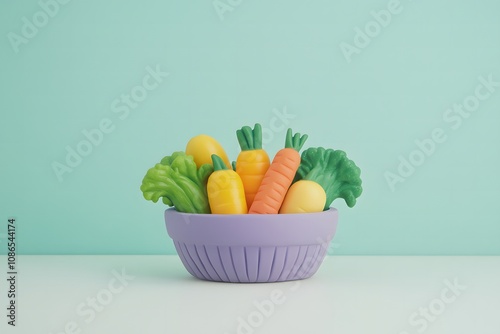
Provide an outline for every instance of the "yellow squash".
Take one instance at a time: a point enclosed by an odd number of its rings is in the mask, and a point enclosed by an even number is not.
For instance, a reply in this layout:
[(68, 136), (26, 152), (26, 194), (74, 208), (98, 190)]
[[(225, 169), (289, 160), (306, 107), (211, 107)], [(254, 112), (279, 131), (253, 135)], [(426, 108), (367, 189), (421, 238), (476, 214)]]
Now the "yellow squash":
[(305, 180), (301, 180), (296, 182), (289, 188), (285, 198), (281, 207), (279, 213), (302, 213), (319, 212), (323, 211), (326, 201), (326, 194), (321, 185), (313, 181)]
[(194, 157), (194, 160), (198, 168), (204, 164), (212, 164), (212, 154), (215, 154), (220, 157), (223, 161), (227, 168), (231, 168), (231, 164), (226, 153), (218, 141), (211, 137), (207, 135), (201, 134), (190, 139), (186, 147), (185, 153)]

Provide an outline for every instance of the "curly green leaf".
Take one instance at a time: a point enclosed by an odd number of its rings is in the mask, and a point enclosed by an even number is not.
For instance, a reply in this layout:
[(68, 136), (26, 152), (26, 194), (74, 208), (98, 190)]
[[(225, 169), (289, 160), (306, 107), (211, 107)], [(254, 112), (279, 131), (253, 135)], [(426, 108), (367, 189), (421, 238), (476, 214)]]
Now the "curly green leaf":
[(179, 212), (198, 213), (210, 213), (206, 189), (206, 183), (209, 176), (213, 171), (213, 167), (209, 164), (202, 165), (198, 170), (192, 156), (188, 156), (183, 152), (175, 152), (170, 156), (165, 157), (157, 164), (148, 170), (143, 180), (140, 188), (145, 199), (155, 202), (162, 198), (163, 203), (169, 206), (174, 206)]
[(314, 181), (322, 186), (327, 196), (325, 210), (328, 209), (333, 201), (338, 198), (343, 198), (348, 206), (353, 207), (356, 203), (356, 199), (362, 194), (362, 182), (360, 176), (361, 172), (359, 168), (353, 161), (348, 159), (346, 153), (340, 150), (326, 149), (320, 147), (316, 148), (309, 148), (302, 153), (301, 160), (301, 164), (295, 176), (294, 182), (302, 179)]

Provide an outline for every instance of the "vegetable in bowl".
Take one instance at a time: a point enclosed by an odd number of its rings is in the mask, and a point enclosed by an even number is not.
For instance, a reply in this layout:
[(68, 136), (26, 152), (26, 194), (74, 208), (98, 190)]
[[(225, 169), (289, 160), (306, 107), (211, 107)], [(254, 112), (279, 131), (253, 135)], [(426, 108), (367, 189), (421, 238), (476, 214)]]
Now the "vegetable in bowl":
[(194, 157), (194, 161), (199, 168), (204, 164), (212, 164), (212, 154), (218, 155), (223, 161), (228, 169), (232, 167), (230, 162), (225, 151), (221, 145), (216, 139), (212, 137), (207, 135), (202, 134), (191, 138), (187, 144), (185, 151), (186, 155), (190, 155)]
[(241, 149), (233, 168), (238, 174), (240, 176), (244, 186), (245, 197), (248, 209), (252, 206), (255, 196), (270, 165), (270, 160), (268, 155), (262, 147), (262, 129), (261, 125), (257, 123), (253, 129), (248, 126), (244, 126), (240, 129), (236, 131), (237, 138)]
[(245, 198), (244, 186), (240, 177), (234, 170), (228, 169), (221, 158), (214, 153), (212, 156), (214, 171), (208, 179), (207, 186), (208, 198), (212, 214), (246, 214), (248, 210)]
[[(326, 149), (322, 147), (308, 148), (300, 156), (299, 152), (307, 139), (307, 135), (293, 134), (291, 128), (286, 132), (285, 147), (277, 153), (270, 164), (268, 154), (262, 149), (262, 127), (257, 123), (254, 129), (246, 125), (236, 132), (238, 141), (242, 150), (232, 167), (222, 146), (213, 138), (206, 135), (200, 135), (192, 138), (186, 148), (186, 152), (175, 152), (148, 170), (142, 181), (141, 190), (145, 199), (156, 203), (161, 197), (164, 204), (175, 207), (178, 212), (188, 213), (241, 214), (288, 214), (321, 212), (328, 210), (335, 199), (343, 197), (348, 207), (353, 207), (362, 192), (361, 170), (342, 150)], [(210, 164), (206, 162), (209, 156)]]
[[(356, 203), (356, 199), (362, 194), (362, 182), (360, 176), (361, 170), (352, 160), (348, 159), (346, 153), (341, 150), (326, 149), (321, 146), (316, 148), (309, 148), (302, 153), (301, 159), (301, 163), (297, 171), (294, 181), (306, 180), (313, 181), (320, 185), (324, 190), (326, 194), (326, 201), (323, 210), (327, 210), (335, 199), (340, 198), (344, 199), (348, 207), (352, 208)], [(294, 193), (289, 194), (294, 196)]]
[(307, 133), (302, 136), (299, 132), (292, 136), (292, 130), (288, 129), (286, 134), (285, 147), (277, 152), (262, 181), (255, 196), (254, 201), (249, 209), (249, 214), (278, 214), (287, 192), (294, 179), (295, 174), (300, 164), (301, 158), (299, 152), (308, 137)]
[(165, 157), (153, 167), (149, 169), (144, 177), (140, 188), (146, 200), (150, 200), (156, 203), (161, 197), (164, 204), (175, 207), (178, 211), (188, 213), (210, 213), (210, 207), (208, 201), (206, 186), (208, 178), (213, 173), (213, 166), (210, 164), (204, 164), (197, 168), (193, 156), (187, 155), (183, 152), (179, 151)]

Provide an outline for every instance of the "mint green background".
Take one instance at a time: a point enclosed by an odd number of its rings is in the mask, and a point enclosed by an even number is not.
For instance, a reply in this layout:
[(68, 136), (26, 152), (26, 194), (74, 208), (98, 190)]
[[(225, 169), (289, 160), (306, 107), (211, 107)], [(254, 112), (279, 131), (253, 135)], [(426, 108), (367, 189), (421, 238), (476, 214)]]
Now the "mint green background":
[[(340, 225), (334, 241), (336, 254), (500, 254), (500, 216), (497, 209), (500, 198), (500, 88), (454, 131), (441, 119), (445, 110), (474, 92), (480, 75), (500, 80), (500, 3), (493, 1), (400, 1), (403, 9), (349, 64), (338, 47), (342, 41), (352, 43), (356, 26), (363, 27), (371, 18), (370, 11), (386, 8), (387, 1), (244, 1), (221, 21), (210, 1), (74, 1), (62, 6), (56, 16), (15, 54), (6, 36), (10, 31), (20, 34), (23, 16), (31, 17), (40, 8), (36, 1), (0, 3), (0, 79), (1, 217), (0, 233), (5, 233), (7, 216), (18, 217), (18, 245), (22, 254), (172, 254), (176, 252), (166, 233), (163, 220), (164, 205), (144, 201), (138, 187), (146, 170), (170, 151), (183, 150), (188, 139), (201, 132), (216, 136), (234, 160), (238, 152), (234, 131), (241, 126), (258, 122), (269, 128), (274, 109), (286, 109), (296, 117), (289, 124), (294, 130), (311, 134), (307, 146), (325, 146), (344, 150), (361, 167), (365, 192), (354, 209), (348, 209), (342, 201), (333, 202), (340, 211)], [(396, 170), (399, 155), (407, 156), (415, 147), (414, 141), (428, 136), (435, 127), (443, 127), (449, 139), (392, 193), (385, 180), (383, 172)], [(116, 127), (75, 170), (59, 183), (50, 165), (54, 161), (64, 161), (66, 145), (74, 146), (84, 138), (81, 130), (95, 128), (103, 117), (112, 119)], [(111, 101), (142, 82), (146, 67), (158, 64), (171, 75), (122, 121), (110, 110)], [(266, 148), (272, 155), (282, 146), (284, 131), (276, 133)], [(0, 252), (6, 251), (4, 238)]]

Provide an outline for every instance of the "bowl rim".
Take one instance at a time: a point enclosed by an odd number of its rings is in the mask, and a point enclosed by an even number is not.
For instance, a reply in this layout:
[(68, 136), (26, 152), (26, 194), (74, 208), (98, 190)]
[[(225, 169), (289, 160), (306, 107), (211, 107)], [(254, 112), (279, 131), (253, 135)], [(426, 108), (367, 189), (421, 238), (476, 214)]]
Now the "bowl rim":
[(173, 211), (180, 215), (198, 216), (203, 217), (203, 216), (218, 217), (229, 217), (252, 216), (266, 216), (270, 217), (277, 216), (304, 216), (319, 215), (324, 214), (328, 212), (335, 211), (339, 211), (334, 207), (330, 207), (326, 210), (318, 212), (302, 213), (289, 213), (267, 214), (253, 214), (249, 213), (245, 214), (223, 214), (201, 213), (189, 213), (177, 211), (175, 207), (169, 207), (164, 211)]
[(200, 214), (182, 213), (172, 208), (165, 210), (165, 223), (168, 234), (175, 242), (182, 242), (188, 244), (228, 246), (276, 246), (309, 245), (319, 244), (330, 241), (335, 234), (338, 222), (338, 210), (332, 207), (322, 212), (291, 214)]

